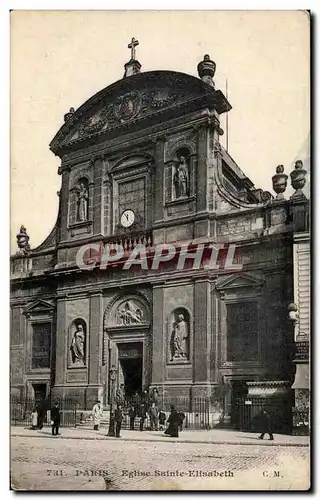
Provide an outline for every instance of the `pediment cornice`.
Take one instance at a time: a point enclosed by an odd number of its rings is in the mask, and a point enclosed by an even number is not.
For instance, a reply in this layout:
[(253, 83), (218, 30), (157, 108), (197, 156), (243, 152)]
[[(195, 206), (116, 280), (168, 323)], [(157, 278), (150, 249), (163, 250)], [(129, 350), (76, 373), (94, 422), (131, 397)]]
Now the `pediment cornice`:
[(75, 111), (68, 113), (65, 123), (60, 129), (50, 144), (51, 150), (59, 156), (64, 148), (81, 143), (86, 139), (104, 134), (108, 134), (111, 130), (118, 129), (120, 134), (122, 128), (126, 128), (131, 125), (146, 118), (187, 103), (202, 100), (204, 106), (212, 105), (220, 114), (232, 108), (220, 90), (215, 90), (198, 78), (182, 73), (170, 71), (155, 71), (140, 74), (120, 80), (100, 91), (87, 101)]

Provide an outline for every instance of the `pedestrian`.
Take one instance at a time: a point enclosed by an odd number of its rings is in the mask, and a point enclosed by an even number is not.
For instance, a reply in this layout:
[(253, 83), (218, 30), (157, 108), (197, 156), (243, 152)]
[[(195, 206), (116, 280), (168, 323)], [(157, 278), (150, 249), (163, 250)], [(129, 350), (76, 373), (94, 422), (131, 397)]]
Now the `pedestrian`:
[(263, 439), (265, 434), (269, 434), (269, 440), (274, 440), (274, 439), (272, 431), (271, 418), (269, 413), (267, 410), (263, 410), (261, 416), (261, 430), (262, 432), (258, 439)]
[(183, 422), (185, 418), (185, 414), (182, 412), (180, 412), (178, 413), (180, 421), (179, 424), (179, 431), (182, 431), (183, 426)]
[(46, 405), (45, 400), (41, 400), (37, 408), (38, 414), (38, 428), (41, 430), (43, 428), (43, 424), (46, 417)]
[(166, 435), (170, 435), (172, 437), (179, 437), (178, 433), (179, 429), (179, 425), (181, 420), (178, 413), (175, 408), (174, 405), (171, 405), (171, 412), (167, 421), (170, 424), (165, 432)]
[(52, 434), (53, 436), (59, 434), (60, 420), (60, 411), (59, 407), (58, 402), (55, 402), (54, 405), (55, 406), (51, 408), (51, 418)]
[(139, 414), (140, 418), (140, 431), (143, 431), (144, 423), (147, 417), (146, 408), (146, 406), (143, 402), (140, 406), (140, 410)]
[(122, 422), (123, 418), (122, 407), (119, 403), (115, 411), (115, 416), (116, 428), (115, 433), (117, 438), (121, 438), (120, 434)]
[(130, 430), (134, 430), (134, 423), (136, 415), (136, 410), (134, 406), (131, 406), (128, 412), (128, 414), (130, 422)]
[(100, 421), (101, 413), (101, 404), (99, 400), (97, 400), (93, 407), (92, 412), (93, 421), (94, 425), (94, 430), (99, 430)]
[(155, 402), (153, 402), (150, 409), (149, 413), (150, 417), (150, 424), (151, 430), (158, 430), (158, 410), (156, 406)]
[(164, 429), (166, 417), (166, 414), (162, 411), (160, 411), (158, 416), (159, 422), (159, 428), (162, 432)]
[(32, 428), (34, 431), (37, 427), (38, 423), (38, 413), (36, 408), (35, 407), (32, 411), (31, 416), (31, 422)]

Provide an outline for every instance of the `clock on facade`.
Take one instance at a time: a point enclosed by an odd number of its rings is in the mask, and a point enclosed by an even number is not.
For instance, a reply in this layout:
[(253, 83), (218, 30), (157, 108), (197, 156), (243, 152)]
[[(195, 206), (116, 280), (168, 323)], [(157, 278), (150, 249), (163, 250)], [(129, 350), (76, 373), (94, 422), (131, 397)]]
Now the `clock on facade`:
[(135, 214), (134, 213), (131, 209), (126, 209), (121, 215), (120, 222), (123, 227), (127, 228), (131, 226), (134, 222), (135, 218)]

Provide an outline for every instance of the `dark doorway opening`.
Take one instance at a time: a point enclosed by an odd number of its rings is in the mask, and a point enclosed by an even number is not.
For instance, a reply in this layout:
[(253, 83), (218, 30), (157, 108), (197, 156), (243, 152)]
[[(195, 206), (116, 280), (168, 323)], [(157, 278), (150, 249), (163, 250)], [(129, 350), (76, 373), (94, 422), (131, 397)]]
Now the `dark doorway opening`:
[(137, 358), (121, 359), (120, 358), (120, 362), (124, 377), (124, 381), (125, 391), (126, 396), (130, 396), (136, 393), (140, 393), (142, 388), (142, 357)]
[(40, 403), (42, 401), (46, 399), (46, 384), (32, 384), (33, 386), (34, 391), (35, 403), (36, 405)]
[(231, 388), (232, 386), (231, 395), (231, 401), (230, 422), (232, 427), (236, 429), (240, 430), (242, 425), (242, 420), (243, 402), (248, 392), (248, 388), (246, 382), (248, 381), (240, 380), (231, 381)]

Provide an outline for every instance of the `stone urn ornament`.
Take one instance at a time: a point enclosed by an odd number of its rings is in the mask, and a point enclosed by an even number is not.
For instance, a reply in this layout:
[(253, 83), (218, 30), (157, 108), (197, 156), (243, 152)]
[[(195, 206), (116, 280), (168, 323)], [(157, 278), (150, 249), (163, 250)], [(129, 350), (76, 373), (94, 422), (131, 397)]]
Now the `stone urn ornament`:
[(210, 59), (210, 55), (206, 54), (203, 59), (204, 60), (200, 61), (197, 67), (198, 72), (199, 76), (202, 80), (203, 81), (212, 87), (214, 87), (213, 77), (214, 77), (216, 69), (216, 63)]
[(20, 232), (18, 233), (16, 237), (19, 250), (18, 253), (21, 254), (26, 254), (30, 249), (29, 241), (29, 237), (27, 233), (26, 228), (22, 225), (20, 228)]
[(305, 185), (306, 181), (306, 176), (307, 172), (303, 167), (303, 163), (300, 159), (295, 162), (295, 166), (294, 170), (290, 173), (291, 180), (291, 184), (295, 192), (295, 193), (291, 196), (295, 198), (298, 197), (305, 197), (304, 192), (303, 194), (302, 190)]
[(282, 165), (278, 165), (276, 169), (276, 174), (272, 177), (273, 189), (275, 191), (277, 195), (275, 199), (280, 200), (284, 199), (283, 193), (284, 193), (287, 187), (287, 181), (288, 177), (289, 176), (284, 173), (284, 166)]

